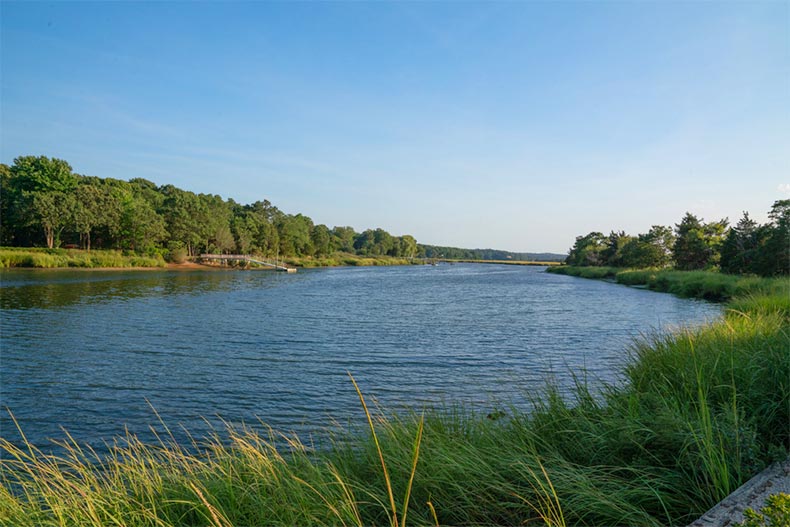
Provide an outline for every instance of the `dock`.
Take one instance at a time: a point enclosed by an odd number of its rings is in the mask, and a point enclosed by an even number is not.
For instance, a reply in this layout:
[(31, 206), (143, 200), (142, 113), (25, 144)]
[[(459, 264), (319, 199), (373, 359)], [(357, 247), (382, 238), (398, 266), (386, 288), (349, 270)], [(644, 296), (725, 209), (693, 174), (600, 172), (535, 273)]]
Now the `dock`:
[(217, 254), (201, 254), (200, 258), (204, 260), (209, 260), (220, 261), (221, 264), (225, 264), (230, 261), (242, 261), (250, 263), (273, 268), (276, 270), (289, 273), (294, 273), (298, 270), (294, 267), (287, 266), (283, 263), (277, 261), (273, 262), (249, 255)]

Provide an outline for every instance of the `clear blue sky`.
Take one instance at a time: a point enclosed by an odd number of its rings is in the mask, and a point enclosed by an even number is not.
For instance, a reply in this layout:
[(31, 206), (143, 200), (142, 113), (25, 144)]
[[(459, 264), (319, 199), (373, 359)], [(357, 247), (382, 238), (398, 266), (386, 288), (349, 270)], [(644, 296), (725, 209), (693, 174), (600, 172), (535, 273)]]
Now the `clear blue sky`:
[(709, 220), (727, 216), (735, 222), (745, 209), (762, 222), (773, 201), (790, 197), (790, 2), (575, 2), (79, 3), (1, 3), (2, 100), (0, 161), (10, 164), (18, 155), (46, 155), (67, 159), (78, 173), (124, 179), (141, 177), (246, 203), (266, 198), (286, 212), (308, 214), (317, 223), (385, 228), (394, 234), (412, 233), (423, 243), (513, 250), (565, 252), (575, 236), (592, 230), (645, 232), (651, 224), (672, 224), (688, 209)]

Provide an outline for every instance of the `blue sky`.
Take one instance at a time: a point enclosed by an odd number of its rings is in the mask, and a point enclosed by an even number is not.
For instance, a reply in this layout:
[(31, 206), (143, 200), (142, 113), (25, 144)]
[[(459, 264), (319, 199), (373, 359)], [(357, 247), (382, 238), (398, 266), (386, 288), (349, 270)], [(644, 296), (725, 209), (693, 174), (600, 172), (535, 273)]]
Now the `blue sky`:
[(672, 224), (689, 210), (709, 220), (727, 216), (734, 223), (745, 209), (762, 222), (774, 200), (787, 198), (790, 181), (790, 2), (601, 2), (489, 2), (19, 3), (0, 3), (2, 87), (0, 162), (11, 164), (18, 155), (46, 155), (67, 159), (78, 173), (124, 179), (141, 177), (246, 203), (266, 198), (286, 212), (308, 214), (317, 223), (385, 228), (394, 234), (410, 233), (423, 243), (513, 250), (565, 252), (575, 236), (594, 230), (644, 232), (653, 224)]

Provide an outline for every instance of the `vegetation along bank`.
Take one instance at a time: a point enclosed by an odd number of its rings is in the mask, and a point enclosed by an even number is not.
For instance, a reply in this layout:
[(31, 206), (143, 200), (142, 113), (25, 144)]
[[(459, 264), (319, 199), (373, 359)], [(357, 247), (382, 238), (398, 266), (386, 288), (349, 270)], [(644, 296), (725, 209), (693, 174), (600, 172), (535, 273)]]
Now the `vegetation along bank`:
[[(380, 227), (357, 232), (353, 227), (316, 224), (305, 214), (286, 214), (264, 198), (247, 205), (216, 195), (198, 194), (169, 185), (159, 185), (139, 177), (128, 181), (75, 174), (67, 161), (43, 156), (19, 156), (10, 167), (0, 163), (0, 246), (24, 248), (41, 247), (53, 250), (70, 247), (92, 252), (97, 249), (119, 252), (124, 256), (152, 258), (179, 263), (203, 253), (252, 254), (268, 259), (283, 259), (307, 267), (341, 265), (394, 265), (415, 257), (518, 260), (558, 260), (564, 255), (514, 253), (484, 249), (466, 249), (420, 245), (412, 235), (395, 236)], [(0, 261), (5, 266), (53, 267), (52, 262), (60, 261), (60, 266), (93, 267), (93, 259), (82, 256), (60, 260), (39, 256), (9, 256), (2, 251)], [(64, 256), (56, 252), (49, 255)]]
[(655, 225), (646, 233), (631, 236), (622, 231), (611, 231), (608, 236), (595, 231), (583, 236), (578, 236), (565, 261), (569, 265), (580, 267), (661, 268), (673, 267), (678, 270), (718, 270), (731, 274), (753, 274), (763, 276), (790, 275), (790, 199), (775, 201), (768, 214), (769, 221), (762, 225), (752, 220), (746, 211), (735, 226), (729, 228), (727, 218), (707, 223), (691, 213), (686, 213), (679, 223), (672, 227)]

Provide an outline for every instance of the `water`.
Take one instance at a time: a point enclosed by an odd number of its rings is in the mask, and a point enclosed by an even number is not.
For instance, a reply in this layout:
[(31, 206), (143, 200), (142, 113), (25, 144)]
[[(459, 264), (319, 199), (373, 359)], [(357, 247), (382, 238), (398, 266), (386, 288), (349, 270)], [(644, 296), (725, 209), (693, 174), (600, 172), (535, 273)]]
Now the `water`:
[[(585, 371), (593, 378), (616, 383), (618, 370), (627, 358), (627, 345), (639, 334), (667, 326), (694, 325), (719, 316), (720, 306), (603, 282), (549, 274), (536, 267), (462, 264), (455, 265), (307, 270), (292, 275), (267, 271), (110, 271), (11, 271), (1, 274), (0, 404), (13, 412), (31, 442), (44, 447), (65, 428), (79, 441), (97, 445), (129, 430), (147, 441), (154, 440), (149, 427), (158, 424), (152, 406), (181, 438), (180, 424), (198, 436), (225, 420), (252, 423), (259, 419), (280, 430), (293, 430), (304, 436), (319, 433), (333, 422), (346, 423), (364, 418), (347, 372), (352, 372), (365, 393), (391, 411), (457, 402), (487, 411), (506, 401), (520, 405), (550, 377), (566, 387), (572, 384), (572, 374)], [(0, 417), (0, 436), (14, 440), (19, 436), (5, 411)]]

